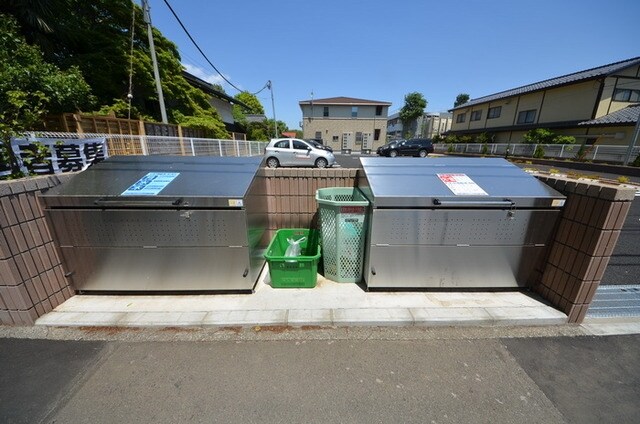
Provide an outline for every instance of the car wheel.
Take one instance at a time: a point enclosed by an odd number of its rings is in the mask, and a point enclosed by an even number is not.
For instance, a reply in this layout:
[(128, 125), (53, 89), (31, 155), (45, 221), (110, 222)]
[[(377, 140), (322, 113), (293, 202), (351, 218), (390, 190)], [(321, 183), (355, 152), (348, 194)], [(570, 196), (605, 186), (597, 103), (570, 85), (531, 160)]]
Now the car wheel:
[(396, 157), (398, 156), (398, 152), (395, 150), (391, 150), (389, 153), (389, 157)]
[(428, 153), (426, 150), (420, 150), (418, 153), (419, 157), (427, 157)]
[(279, 166), (279, 162), (277, 158), (273, 157), (271, 157), (267, 159), (266, 163), (267, 167), (272, 168), (276, 168)]
[(322, 158), (318, 158), (315, 162), (315, 166), (318, 168), (326, 168), (328, 164), (328, 162), (326, 159)]

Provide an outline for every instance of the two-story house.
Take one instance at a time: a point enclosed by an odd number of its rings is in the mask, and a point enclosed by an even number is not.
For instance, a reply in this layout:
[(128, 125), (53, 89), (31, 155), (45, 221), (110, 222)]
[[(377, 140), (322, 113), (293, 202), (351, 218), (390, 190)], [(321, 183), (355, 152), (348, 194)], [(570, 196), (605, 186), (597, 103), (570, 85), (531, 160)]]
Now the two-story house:
[(387, 126), (387, 134), (390, 140), (404, 138), (433, 138), (451, 129), (452, 117), (452, 113), (437, 113), (425, 112), (410, 124), (408, 129), (405, 129), (403, 124), (399, 117), (399, 112), (389, 115)]
[(303, 117), (302, 122), (303, 137), (317, 139), (336, 150), (340, 150), (344, 152), (360, 151), (365, 152), (375, 151), (378, 147), (386, 142), (386, 134), (388, 110), (392, 103), (388, 102), (342, 97), (306, 100), (299, 102)]
[[(183, 76), (190, 84), (206, 93), (209, 97), (209, 102), (217, 111), (225, 125), (225, 128), (234, 135), (234, 139), (238, 135), (244, 137), (244, 134), (239, 134), (242, 130), (236, 125), (232, 110), (233, 105), (239, 105), (247, 110), (251, 108), (242, 102), (219, 91), (211, 84), (183, 70)], [(264, 120), (264, 116), (262, 115), (262, 120)]]
[(450, 110), (454, 114), (450, 134), (475, 136), (482, 133), (492, 134), (494, 143), (520, 143), (526, 131), (537, 128), (546, 128), (558, 134), (575, 136), (579, 142), (606, 144), (630, 144), (640, 110), (640, 57), (626, 60), (542, 81), (478, 98)]

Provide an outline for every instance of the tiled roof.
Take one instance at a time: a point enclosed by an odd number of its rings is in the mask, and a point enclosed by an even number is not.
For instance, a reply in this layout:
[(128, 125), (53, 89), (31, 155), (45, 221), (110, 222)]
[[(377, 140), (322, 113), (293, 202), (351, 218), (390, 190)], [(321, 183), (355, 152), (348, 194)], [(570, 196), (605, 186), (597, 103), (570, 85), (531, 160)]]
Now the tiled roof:
[(637, 122), (640, 115), (640, 104), (634, 104), (625, 108), (601, 117), (591, 120), (582, 122), (577, 125), (581, 126), (609, 125), (624, 124), (634, 124)]
[(187, 72), (188, 71), (183, 70), (182, 75), (189, 83), (198, 88), (209, 94), (219, 98), (228, 102), (232, 104), (237, 104), (247, 109), (251, 109), (248, 105), (215, 89), (213, 85), (199, 78), (194, 75)]
[(466, 108), (477, 104), (484, 103), (527, 93), (546, 89), (586, 80), (595, 79), (612, 74), (626, 68), (640, 64), (640, 56), (630, 59), (586, 70), (554, 78), (512, 89), (471, 100), (470, 101), (451, 110)]
[(299, 103), (300, 105), (307, 104), (311, 104), (311, 103), (320, 105), (324, 104), (329, 105), (383, 105), (390, 106), (392, 103), (388, 102), (372, 100), (361, 99), (346, 97), (334, 97), (332, 98), (316, 99), (300, 101)]

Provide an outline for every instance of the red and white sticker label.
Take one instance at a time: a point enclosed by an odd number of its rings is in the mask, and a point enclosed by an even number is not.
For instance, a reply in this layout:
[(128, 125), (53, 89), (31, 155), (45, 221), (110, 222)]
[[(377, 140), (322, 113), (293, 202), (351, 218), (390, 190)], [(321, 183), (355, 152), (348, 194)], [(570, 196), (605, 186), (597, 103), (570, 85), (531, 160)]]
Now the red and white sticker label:
[(457, 196), (489, 196), (486, 192), (469, 177), (465, 174), (437, 174), (438, 178)]

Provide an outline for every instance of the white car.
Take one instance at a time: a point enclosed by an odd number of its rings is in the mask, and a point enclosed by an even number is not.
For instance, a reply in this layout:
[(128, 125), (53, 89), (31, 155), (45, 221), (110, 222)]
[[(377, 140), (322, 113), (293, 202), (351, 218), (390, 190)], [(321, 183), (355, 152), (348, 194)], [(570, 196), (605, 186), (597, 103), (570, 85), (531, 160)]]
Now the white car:
[(265, 165), (271, 168), (276, 168), (280, 166), (290, 166), (294, 167), (303, 166), (314, 166), (318, 168), (332, 167), (336, 162), (334, 154), (330, 151), (324, 148), (318, 147), (312, 143), (304, 140), (288, 138), (280, 138), (278, 139), (272, 139), (265, 149)]

